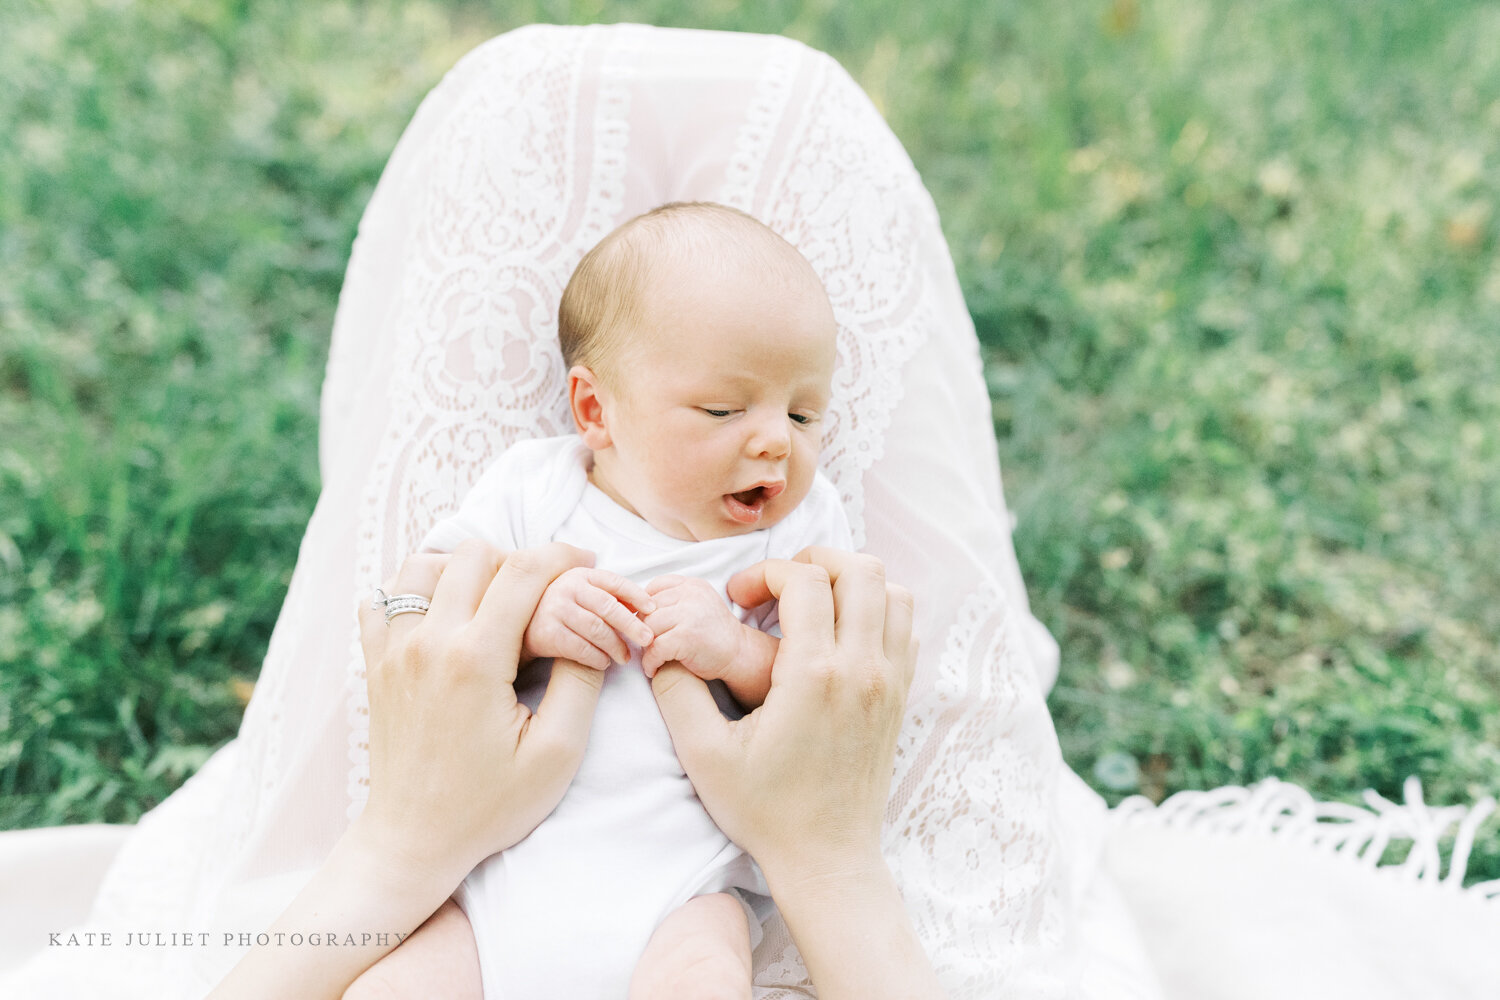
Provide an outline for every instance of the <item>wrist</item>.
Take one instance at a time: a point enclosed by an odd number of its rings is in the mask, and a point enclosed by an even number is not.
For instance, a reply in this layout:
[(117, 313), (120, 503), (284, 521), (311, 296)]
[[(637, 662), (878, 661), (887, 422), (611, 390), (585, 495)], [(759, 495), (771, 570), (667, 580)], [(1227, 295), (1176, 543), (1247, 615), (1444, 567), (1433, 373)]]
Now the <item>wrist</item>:
[(367, 808), (351, 825), (333, 850), (341, 864), (374, 899), (404, 899), (412, 901), (433, 901), (432, 910), (454, 890), (473, 866), (464, 860), (426, 850), (410, 836), (391, 829)]
[(777, 640), (752, 626), (742, 623), (737, 623), (735, 652), (728, 671), (737, 676), (754, 676), (766, 670), (774, 658)]
[(869, 887), (891, 880), (890, 870), (877, 844), (853, 845), (816, 853), (801, 849), (785, 856), (755, 856), (777, 901), (784, 895), (808, 900), (810, 904), (820, 906), (834, 903), (853, 892), (868, 891)]
[(820, 996), (833, 1000), (940, 1000), (945, 994), (916, 931), (893, 875), (877, 848), (809, 867), (765, 871), (771, 892)]

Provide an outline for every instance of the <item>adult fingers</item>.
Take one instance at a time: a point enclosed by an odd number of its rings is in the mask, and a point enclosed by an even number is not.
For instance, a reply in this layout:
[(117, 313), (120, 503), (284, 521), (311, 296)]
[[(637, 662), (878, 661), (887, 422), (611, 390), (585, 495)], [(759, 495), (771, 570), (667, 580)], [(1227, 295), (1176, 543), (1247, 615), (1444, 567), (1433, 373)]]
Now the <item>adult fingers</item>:
[(505, 680), (513, 683), (521, 650), (522, 638), (545, 588), (566, 569), (592, 564), (593, 553), (560, 543), (553, 543), (534, 549), (520, 550), (509, 555), (491, 581), (471, 623), (481, 647), (493, 650)]
[(589, 635), (597, 629), (609, 633), (612, 639), (600, 636), (606, 642), (612, 642), (620, 647), (623, 654), (622, 662), (629, 659), (629, 653), (621, 637), (629, 637), (642, 647), (649, 645), (654, 634), (650, 628), (634, 614), (611, 593), (592, 586), (587, 586), (579, 589), (575, 597), (575, 610), (590, 612), (597, 626), (586, 633), (575, 627), (582, 634)]
[(885, 624), (887, 590), (883, 563), (873, 556), (820, 548), (808, 548), (796, 557), (799, 561), (804, 560), (827, 569), (832, 582), (835, 617), (835, 633), (840, 643), (852, 642), (873, 651), (881, 645)]
[(455, 549), (436, 583), (436, 589), (424, 592), (430, 595), (432, 605), (427, 616), (435, 628), (447, 632), (467, 624), (472, 620), (489, 584), (502, 564), (505, 554), (480, 539), (470, 539), (463, 542)]
[[(386, 595), (413, 594), (431, 598), (451, 557), (447, 554), (419, 553), (409, 556), (403, 563)], [(414, 613), (405, 613), (386, 620), (382, 609), (378, 614), (385, 621), (387, 644), (401, 640), (415, 628), (426, 616)]]
[[(359, 601), (358, 616), (361, 643), (367, 669), (381, 660), (389, 639), (388, 630), (384, 620), (383, 607), (373, 606), (371, 598), (362, 596)], [(395, 585), (395, 577), (383, 582), (380, 589), (387, 594), (393, 592)]]
[(719, 769), (717, 764), (729, 749), (734, 736), (732, 725), (720, 712), (705, 682), (680, 665), (668, 664), (659, 668), (652, 680), (652, 689), (678, 758), (698, 788), (712, 783)]
[(897, 585), (886, 585), (885, 621), (882, 643), (886, 659), (895, 666), (904, 688), (909, 688), (914, 678), (917, 656), (917, 643), (913, 634), (914, 598), (910, 591)]
[(549, 681), (541, 701), (521, 737), (517, 759), (523, 768), (563, 783), (571, 780), (581, 761), (587, 742), (586, 737), (605, 676), (603, 672), (564, 658), (553, 660)]
[(730, 598), (743, 607), (752, 607), (774, 598), (779, 601), (778, 617), (785, 641), (793, 642), (814, 655), (831, 651), (834, 645), (835, 611), (829, 571), (819, 564), (781, 559), (768, 559), (736, 574), (729, 583)]
[(649, 613), (654, 610), (655, 604), (647, 590), (629, 579), (614, 572), (598, 569), (590, 569), (586, 576), (587, 582), (596, 588), (612, 595), (625, 605), (639, 613)]
[(733, 574), (726, 585), (726, 591), (731, 600), (742, 608), (753, 608), (774, 599), (777, 595), (772, 592), (766, 577), (765, 560)]

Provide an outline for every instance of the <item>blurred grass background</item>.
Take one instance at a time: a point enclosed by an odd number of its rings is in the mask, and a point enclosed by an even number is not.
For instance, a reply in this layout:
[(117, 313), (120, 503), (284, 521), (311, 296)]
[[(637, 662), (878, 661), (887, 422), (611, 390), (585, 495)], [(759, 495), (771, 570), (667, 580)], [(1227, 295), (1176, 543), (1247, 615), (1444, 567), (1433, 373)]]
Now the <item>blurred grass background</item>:
[[(934, 193), (983, 344), (1019, 551), (1039, 614), (1061, 638), (1065, 664), (1051, 701), (1067, 760), (1110, 799), (1280, 776), (1326, 797), (1353, 801), (1365, 787), (1396, 798), (1406, 774), (1421, 776), (1430, 802), (1465, 802), (1500, 791), (1500, 269), (1495, 214), (1500, 146), (1500, 7), (1461, 0), (970, 2), (933, 7), (902, 2), (381, 2), (0, 0), (0, 782), (0, 828), (138, 817), (230, 737), (259, 666), (316, 493), (316, 405), (331, 320), (354, 227), (387, 155), (422, 96), (466, 49), (528, 21), (620, 20), (785, 33), (838, 56), (886, 113)], [(1469, 880), (1500, 877), (1495, 820), (1484, 826)]]

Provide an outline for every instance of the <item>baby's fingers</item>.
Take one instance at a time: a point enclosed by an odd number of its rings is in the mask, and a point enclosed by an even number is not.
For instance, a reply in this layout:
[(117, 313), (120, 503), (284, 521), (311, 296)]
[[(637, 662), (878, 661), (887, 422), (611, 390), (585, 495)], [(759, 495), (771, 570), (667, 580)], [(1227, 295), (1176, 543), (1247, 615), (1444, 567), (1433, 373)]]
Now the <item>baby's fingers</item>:
[[(612, 594), (596, 587), (584, 587), (579, 590), (575, 598), (578, 607), (589, 613), (606, 626), (624, 651), (624, 655), (620, 662), (624, 662), (630, 658), (621, 636), (634, 641), (643, 648), (649, 645), (653, 637), (653, 631)], [(580, 632), (586, 636), (592, 633)]]
[(648, 591), (625, 577), (607, 570), (591, 569), (587, 571), (587, 582), (594, 587), (612, 595), (637, 613), (648, 614), (655, 609), (655, 603)]
[(563, 626), (553, 637), (557, 657), (573, 660), (585, 666), (601, 671), (608, 669), (612, 662), (612, 655), (570, 629)]
[[(603, 653), (610, 661), (624, 663), (630, 660), (629, 647), (616, 631), (597, 615), (587, 608), (579, 605), (573, 605), (560, 613), (561, 624), (590, 646)], [(590, 660), (574, 657), (587, 664), (594, 665)]]
[(686, 582), (688, 578), (674, 573), (657, 577), (648, 582), (645, 589), (652, 596), (658, 595), (663, 591), (680, 585)]
[(642, 656), (642, 667), (647, 678), (653, 678), (658, 669), (663, 665), (677, 659), (676, 643), (671, 636), (658, 636), (652, 646), (644, 650)]

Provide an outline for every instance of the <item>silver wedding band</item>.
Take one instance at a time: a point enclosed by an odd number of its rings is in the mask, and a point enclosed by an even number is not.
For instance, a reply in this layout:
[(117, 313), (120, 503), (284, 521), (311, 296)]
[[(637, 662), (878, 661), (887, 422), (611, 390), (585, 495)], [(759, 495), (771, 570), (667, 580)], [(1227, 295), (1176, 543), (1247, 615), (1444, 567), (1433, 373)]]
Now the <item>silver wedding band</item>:
[(370, 607), (375, 610), (383, 609), (387, 626), (398, 615), (411, 613), (426, 614), (430, 607), (430, 600), (422, 595), (410, 594), (387, 595), (382, 589), (376, 588)]

